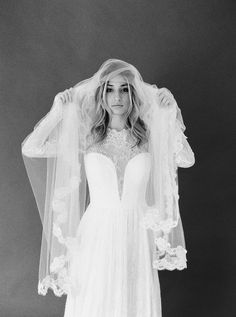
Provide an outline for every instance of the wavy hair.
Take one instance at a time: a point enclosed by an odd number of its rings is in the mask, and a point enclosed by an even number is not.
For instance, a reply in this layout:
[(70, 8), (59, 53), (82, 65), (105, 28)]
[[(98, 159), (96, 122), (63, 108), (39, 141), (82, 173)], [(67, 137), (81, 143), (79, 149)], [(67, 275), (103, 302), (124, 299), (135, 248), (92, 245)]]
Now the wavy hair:
[[(128, 110), (126, 114), (126, 120), (125, 127), (130, 129), (132, 136), (136, 138), (137, 141), (135, 145), (139, 146), (142, 144), (147, 142), (148, 138), (147, 133), (147, 129), (143, 120), (139, 116), (141, 101), (133, 85), (128, 83), (130, 100), (130, 104)], [(109, 122), (109, 112), (105, 109), (104, 105), (106, 105), (105, 95), (106, 93), (106, 82), (103, 82), (96, 90), (94, 97), (94, 99), (96, 110), (96, 115), (91, 129), (91, 133), (96, 142), (101, 142), (105, 138), (107, 134), (107, 130)], [(122, 73), (130, 73), (126, 71)]]

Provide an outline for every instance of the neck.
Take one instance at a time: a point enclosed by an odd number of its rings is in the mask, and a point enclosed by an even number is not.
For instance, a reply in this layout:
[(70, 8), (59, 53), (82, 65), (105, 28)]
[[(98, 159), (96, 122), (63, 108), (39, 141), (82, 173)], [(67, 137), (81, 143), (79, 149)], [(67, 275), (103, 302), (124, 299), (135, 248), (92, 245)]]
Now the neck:
[(109, 128), (119, 130), (119, 131), (125, 128), (125, 123), (124, 119), (120, 116), (112, 116), (108, 125)]

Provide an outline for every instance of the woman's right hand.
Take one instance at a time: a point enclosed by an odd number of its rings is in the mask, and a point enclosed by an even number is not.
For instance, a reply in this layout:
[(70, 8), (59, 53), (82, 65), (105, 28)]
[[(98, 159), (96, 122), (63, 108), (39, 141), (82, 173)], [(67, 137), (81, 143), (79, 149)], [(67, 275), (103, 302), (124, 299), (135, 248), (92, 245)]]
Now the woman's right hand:
[(69, 88), (64, 91), (57, 94), (54, 99), (55, 102), (58, 102), (64, 105), (69, 104), (67, 103), (72, 102), (73, 98), (73, 88)]

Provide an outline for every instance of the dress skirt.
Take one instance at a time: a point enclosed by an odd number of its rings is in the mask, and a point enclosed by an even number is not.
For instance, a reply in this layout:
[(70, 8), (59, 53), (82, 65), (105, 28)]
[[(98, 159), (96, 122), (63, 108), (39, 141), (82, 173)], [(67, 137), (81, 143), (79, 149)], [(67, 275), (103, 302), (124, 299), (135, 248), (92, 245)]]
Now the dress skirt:
[(71, 258), (70, 273), (70, 277), (73, 282), (73, 286), (67, 295), (64, 317), (161, 317), (161, 298), (158, 271), (152, 268), (152, 262), (151, 239), (150, 232), (140, 224), (140, 220), (143, 214), (143, 209), (140, 207), (127, 209), (116, 207), (99, 208), (90, 204), (82, 218), (79, 225), (77, 235), (79, 239), (79, 245), (73, 253)]

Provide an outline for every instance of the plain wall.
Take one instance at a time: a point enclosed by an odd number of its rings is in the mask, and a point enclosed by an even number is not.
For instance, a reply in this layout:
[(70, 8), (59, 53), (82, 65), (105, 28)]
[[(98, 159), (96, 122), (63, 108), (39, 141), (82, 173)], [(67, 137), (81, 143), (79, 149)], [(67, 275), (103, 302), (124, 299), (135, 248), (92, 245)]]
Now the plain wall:
[(235, 31), (235, 1), (157, 0), (104, 1), (100, 0), (40, 0), (34, 1), (18, 0), (0, 0), (0, 91), (1, 149), (0, 162), (1, 166), (0, 239), (0, 317), (10, 317), (63, 316), (66, 297), (56, 298), (50, 290), (46, 297), (37, 295), (38, 270), (42, 228), (37, 208), (21, 156), (21, 142), (32, 130), (34, 125), (50, 110), (55, 94), (94, 74), (102, 63), (109, 58), (120, 58), (136, 66), (146, 82), (170, 89), (174, 95), (182, 112), (187, 129), (186, 134), (196, 157), (196, 164), (188, 169), (179, 169), (180, 207), (187, 248), (188, 268), (183, 271), (159, 271), (162, 296), (163, 317), (179, 316), (184, 317), (236, 317), (235, 298), (235, 208), (234, 165), (235, 134), (235, 75), (233, 71), (235, 66)]

